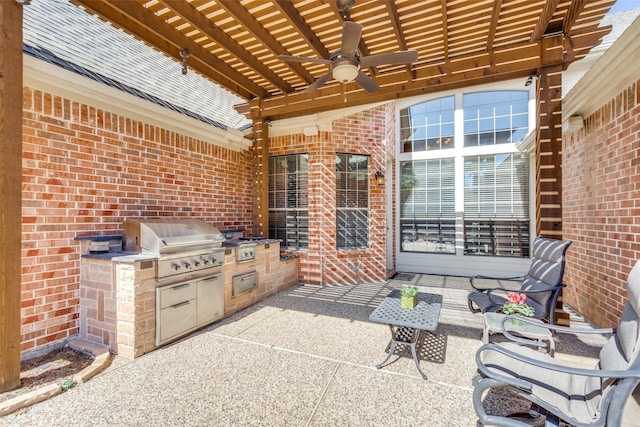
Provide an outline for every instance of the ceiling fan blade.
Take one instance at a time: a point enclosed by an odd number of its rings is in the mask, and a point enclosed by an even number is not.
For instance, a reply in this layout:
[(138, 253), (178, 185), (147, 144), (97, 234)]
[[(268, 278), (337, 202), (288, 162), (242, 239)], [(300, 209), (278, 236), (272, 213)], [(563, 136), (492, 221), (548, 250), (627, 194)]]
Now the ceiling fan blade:
[(343, 57), (352, 58), (359, 44), (362, 32), (362, 25), (359, 24), (352, 21), (345, 21), (343, 27), (343, 31), (341, 49), (341, 54)]
[(320, 88), (322, 86), (329, 80), (332, 78), (332, 72), (330, 72), (318, 78), (314, 83), (313, 83), (307, 87), (307, 89), (303, 92), (307, 93), (311, 93), (314, 92)]
[(369, 77), (363, 72), (360, 70), (355, 80), (363, 89), (369, 93), (375, 92), (379, 90), (379, 86)]
[(360, 58), (360, 63), (361, 67), (379, 66), (384, 65), (403, 64), (415, 62), (418, 58), (418, 52), (415, 50), (406, 50), (397, 52), (373, 55)]
[(292, 62), (308, 62), (312, 63), (325, 64), (329, 65), (332, 62), (328, 59), (318, 58), (314, 58), (298, 56), (284, 55), (280, 55), (276, 58), (283, 61)]

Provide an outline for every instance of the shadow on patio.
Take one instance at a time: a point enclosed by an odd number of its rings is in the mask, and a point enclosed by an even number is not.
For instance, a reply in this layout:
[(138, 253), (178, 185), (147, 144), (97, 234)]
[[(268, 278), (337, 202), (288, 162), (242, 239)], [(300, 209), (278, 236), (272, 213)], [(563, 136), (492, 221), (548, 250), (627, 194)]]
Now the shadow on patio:
[[(308, 285), (293, 287), (229, 317), (197, 333), (131, 361), (116, 357), (111, 367), (90, 381), (54, 398), (0, 419), (0, 425), (294, 425), (441, 425), (474, 426), (476, 419), (472, 404), (472, 379), (475, 373), (475, 352), (481, 345), (482, 316), (469, 313), (466, 301), (469, 284), (468, 278), (459, 277), (403, 274), (384, 283), (324, 287)], [(406, 284), (416, 284), (421, 291), (443, 295), (439, 326), (435, 335), (423, 331), (417, 347), (420, 364), (428, 379), (422, 380), (408, 350), (399, 350), (381, 370), (373, 367), (382, 360), (389, 337), (388, 326), (368, 321), (370, 314), (389, 292)], [(567, 357), (587, 364), (596, 353), (596, 346), (605, 341), (602, 337), (591, 337), (592, 342), (564, 341), (557, 344), (558, 358)], [(491, 405), (501, 409), (512, 404), (505, 396), (488, 396)], [(572, 312), (572, 326), (588, 325)]]

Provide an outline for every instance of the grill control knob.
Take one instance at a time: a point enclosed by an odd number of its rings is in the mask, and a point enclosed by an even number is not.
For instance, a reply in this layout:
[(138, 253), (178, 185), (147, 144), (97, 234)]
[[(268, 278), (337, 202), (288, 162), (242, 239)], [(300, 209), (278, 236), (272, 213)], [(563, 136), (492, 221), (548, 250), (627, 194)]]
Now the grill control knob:
[(200, 262), (196, 260), (194, 260), (193, 263), (194, 266), (197, 267), (200, 265)]
[(185, 261), (184, 263), (183, 261), (183, 266), (186, 268), (190, 268), (191, 264), (190, 263)]
[(181, 268), (180, 265), (176, 264), (172, 264), (171, 267), (173, 270), (177, 271)]
[(205, 258), (202, 259), (202, 260), (205, 265), (209, 263), (209, 259)]

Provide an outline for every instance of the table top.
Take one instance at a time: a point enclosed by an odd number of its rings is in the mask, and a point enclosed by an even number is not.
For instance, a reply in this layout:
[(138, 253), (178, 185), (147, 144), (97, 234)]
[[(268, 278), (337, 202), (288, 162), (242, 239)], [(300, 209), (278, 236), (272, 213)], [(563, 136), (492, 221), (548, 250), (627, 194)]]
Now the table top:
[(423, 330), (434, 331), (437, 329), (439, 316), (442, 304), (442, 295), (418, 292), (418, 303), (413, 309), (409, 309), (401, 307), (401, 295), (399, 290), (393, 290), (370, 315), (369, 320), (373, 322), (414, 328)]
[[(544, 327), (544, 323), (536, 319), (529, 319), (541, 325), (530, 324), (532, 323), (523, 322), (520, 324), (516, 324), (509, 322), (505, 322), (505, 330), (521, 333), (533, 338), (539, 337), (546, 338), (551, 336), (551, 332), (548, 328)], [(486, 324), (492, 328), (499, 331), (501, 328), (502, 319), (507, 316), (502, 313), (488, 312), (484, 314)]]

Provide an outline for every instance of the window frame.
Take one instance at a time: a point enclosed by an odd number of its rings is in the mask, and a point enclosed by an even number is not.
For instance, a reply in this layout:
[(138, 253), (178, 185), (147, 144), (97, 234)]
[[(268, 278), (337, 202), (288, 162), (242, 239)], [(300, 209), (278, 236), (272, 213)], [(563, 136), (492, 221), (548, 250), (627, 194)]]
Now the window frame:
[[(307, 250), (309, 245), (309, 153), (296, 153), (274, 156), (269, 156), (269, 190), (268, 211), (269, 215), (268, 234), (270, 238), (281, 240), (281, 248), (295, 250)], [(280, 173), (271, 169), (276, 159), (285, 159), (286, 170)], [(275, 192), (283, 192), (281, 199), (285, 206), (276, 206), (278, 199)], [(289, 159), (295, 158), (295, 171), (289, 172)], [(292, 177), (295, 177), (295, 191), (291, 190), (289, 185)], [(285, 185), (283, 189), (276, 188), (279, 177)], [(306, 158), (306, 168), (301, 169), (301, 162), (302, 158)], [(279, 221), (284, 223), (284, 227), (275, 227), (275, 223)], [(289, 200), (295, 200), (296, 206), (289, 206)], [(300, 197), (300, 191), (306, 192), (306, 197)], [(284, 214), (284, 221), (279, 218)], [(289, 235), (295, 235), (291, 240)]]
[[(369, 173), (371, 161), (371, 156), (367, 154), (340, 152), (336, 152), (335, 189), (336, 203), (335, 207), (336, 217), (335, 223), (336, 237), (336, 250), (370, 249), (370, 184)], [(348, 165), (346, 169), (340, 170), (341, 156), (345, 158), (347, 166), (352, 158), (359, 157), (367, 161), (363, 168), (359, 164), (356, 170), (349, 170)], [(343, 244), (353, 238), (354, 244)], [(363, 201), (361, 197), (363, 191), (367, 192)], [(341, 180), (345, 185), (343, 189), (340, 184)], [(349, 187), (355, 182), (355, 188)], [(356, 200), (352, 200), (355, 194)], [(344, 173), (344, 177), (339, 176)]]
[[(456, 157), (456, 241), (455, 256), (451, 257), (438, 253), (418, 253), (402, 251), (402, 227), (399, 209), (395, 219), (396, 265), (400, 272), (404, 267), (411, 271), (436, 272), (443, 274), (464, 274), (464, 271), (469, 271), (473, 274), (484, 271), (486, 275), (497, 261), (507, 272), (512, 266), (517, 274), (521, 274), (515, 266), (521, 265), (527, 255), (525, 250), (522, 258), (500, 257), (483, 257), (484, 261), (464, 261), (462, 266), (460, 262), (464, 256), (464, 192), (459, 189), (463, 188), (464, 176), (463, 172), (464, 158), (471, 155), (515, 153), (521, 153), (529, 158), (529, 205), (528, 226), (532, 237), (535, 232), (535, 155), (530, 152), (534, 145), (529, 142), (534, 137), (533, 132), (536, 127), (536, 113), (535, 88), (525, 89), (521, 81), (508, 81), (467, 88), (463, 91), (452, 90), (398, 101), (396, 105), (397, 120), (399, 121), (402, 110), (420, 103), (448, 96), (455, 96), (455, 146), (452, 153), (444, 150), (425, 152), (403, 152), (401, 126), (397, 125), (398, 144), (396, 150), (396, 167), (398, 171), (396, 178), (396, 191), (394, 197), (397, 207), (401, 206), (401, 165), (403, 161), (429, 159), (447, 157)], [(464, 120), (462, 98), (469, 92), (517, 91), (528, 92), (527, 103), (528, 131), (523, 142), (498, 144), (480, 147), (464, 147)], [(529, 246), (534, 238), (530, 237)], [(479, 258), (466, 255), (467, 258)], [(433, 258), (434, 262), (427, 261)]]

